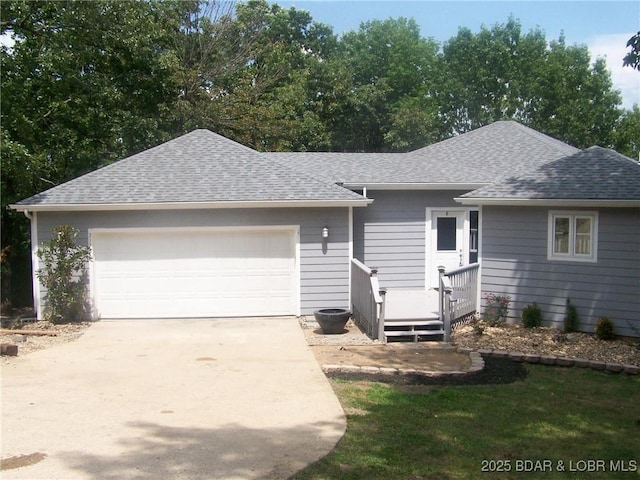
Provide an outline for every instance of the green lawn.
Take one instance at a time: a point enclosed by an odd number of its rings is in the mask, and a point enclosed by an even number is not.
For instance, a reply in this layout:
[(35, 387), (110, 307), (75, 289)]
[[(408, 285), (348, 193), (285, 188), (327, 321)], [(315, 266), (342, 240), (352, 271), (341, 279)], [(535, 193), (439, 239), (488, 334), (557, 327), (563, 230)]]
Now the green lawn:
[[(586, 369), (527, 365), (527, 377), (507, 384), (444, 386), (411, 386), (362, 381), (332, 380), (334, 388), (347, 413), (348, 425), (346, 434), (333, 452), (293, 477), (297, 479), (414, 479), (478, 479), (568, 478), (583, 479), (640, 478), (640, 377), (609, 374)], [(547, 471), (532, 472), (536, 468)]]

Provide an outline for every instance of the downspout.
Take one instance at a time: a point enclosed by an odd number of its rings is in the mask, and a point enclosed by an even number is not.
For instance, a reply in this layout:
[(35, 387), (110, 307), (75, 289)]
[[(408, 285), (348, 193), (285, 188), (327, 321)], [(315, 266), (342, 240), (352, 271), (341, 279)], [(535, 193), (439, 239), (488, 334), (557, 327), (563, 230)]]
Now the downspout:
[(482, 280), (483, 258), (483, 236), (484, 232), (483, 217), (483, 205), (479, 205), (478, 208), (478, 247), (478, 253), (477, 262), (479, 266), (477, 274), (477, 286), (476, 309), (478, 316), (480, 313), (482, 297)]
[(41, 316), (40, 299), (40, 284), (38, 281), (36, 273), (38, 269), (37, 244), (38, 246), (37, 223), (37, 215), (25, 209), (23, 212), (26, 218), (30, 220), (31, 248), (32, 270), (32, 282), (33, 306), (36, 313), (37, 320), (42, 320)]
[(351, 295), (352, 291), (352, 269), (351, 264), (354, 257), (353, 246), (353, 231), (354, 227), (353, 218), (353, 207), (348, 207), (348, 261), (349, 265), (348, 270), (348, 286), (349, 290), (348, 297), (348, 309), (353, 312), (353, 307)]
[(33, 216), (28, 210), (24, 210), (23, 212), (26, 218), (29, 219), (30, 223), (32, 222), (34, 217)]

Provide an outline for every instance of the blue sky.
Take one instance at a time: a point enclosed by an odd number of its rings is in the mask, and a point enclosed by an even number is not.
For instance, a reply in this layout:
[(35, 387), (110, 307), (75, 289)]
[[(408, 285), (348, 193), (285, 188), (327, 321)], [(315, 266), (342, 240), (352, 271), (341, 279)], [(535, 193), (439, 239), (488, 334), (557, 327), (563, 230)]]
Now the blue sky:
[(441, 44), (456, 35), (459, 27), (466, 27), (477, 33), (483, 25), (490, 27), (497, 23), (505, 23), (511, 15), (520, 21), (524, 33), (537, 27), (543, 31), (548, 41), (558, 38), (563, 31), (567, 44), (587, 44), (593, 57), (600, 56), (606, 57), (615, 88), (622, 92), (624, 107), (631, 108), (634, 103), (640, 104), (640, 73), (628, 67), (622, 67), (622, 58), (627, 50), (626, 42), (632, 35), (640, 30), (640, 1), (576, 1), (572, 0), (538, 1), (438, 1), (424, 0), (402, 1), (376, 0), (312, 0), (290, 1), (278, 0), (274, 2), (286, 8), (293, 7), (311, 12), (313, 20), (331, 25), (336, 34), (358, 29), (361, 23), (370, 20), (402, 17), (413, 18), (419, 23), (423, 37), (432, 37)]

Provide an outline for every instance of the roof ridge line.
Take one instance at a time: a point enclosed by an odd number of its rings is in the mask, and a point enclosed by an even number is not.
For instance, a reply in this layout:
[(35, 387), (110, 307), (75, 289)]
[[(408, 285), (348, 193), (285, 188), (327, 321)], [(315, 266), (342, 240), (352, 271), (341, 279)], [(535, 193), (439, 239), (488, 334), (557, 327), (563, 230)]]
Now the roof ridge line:
[(523, 133), (544, 143), (550, 146), (556, 147), (563, 146), (569, 148), (576, 149), (576, 153), (583, 150), (556, 138), (546, 134), (538, 131), (515, 120), (504, 120), (504, 122), (511, 122), (521, 129)]
[(615, 154), (616, 157), (624, 157), (622, 158), (615, 158), (621, 160), (623, 159), (631, 162), (635, 165), (640, 166), (640, 159), (636, 160), (611, 148), (602, 146), (597, 144), (589, 147), (582, 151), (587, 151), (593, 149), (601, 149), (611, 154)]
[[(200, 131), (206, 132), (211, 135), (217, 138), (233, 143), (242, 148), (245, 149), (254, 154), (261, 154), (262, 152), (241, 143), (240, 142), (225, 136), (213, 131), (206, 128), (197, 128), (187, 133), (183, 134), (176, 138), (180, 138), (194, 133)], [(170, 141), (164, 143), (170, 142), (171, 140)]]

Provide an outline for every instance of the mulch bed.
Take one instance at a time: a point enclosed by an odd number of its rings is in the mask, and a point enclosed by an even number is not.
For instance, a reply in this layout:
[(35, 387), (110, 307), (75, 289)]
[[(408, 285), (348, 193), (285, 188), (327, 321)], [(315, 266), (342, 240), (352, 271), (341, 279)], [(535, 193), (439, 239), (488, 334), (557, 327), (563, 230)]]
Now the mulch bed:
[(475, 321), (455, 329), (452, 336), (452, 343), (457, 347), (475, 350), (489, 349), (528, 354), (584, 359), (607, 363), (640, 366), (640, 338), (620, 338), (608, 341), (600, 340), (591, 334), (577, 332), (565, 334), (557, 328), (543, 327), (528, 329), (520, 325), (505, 324), (493, 326), (481, 321)]

